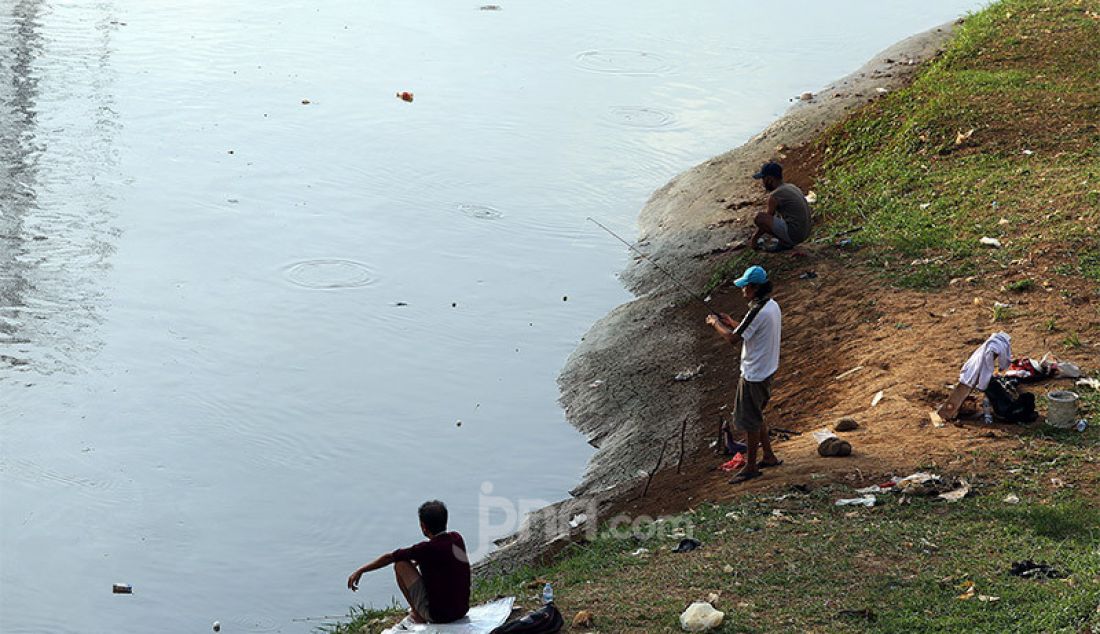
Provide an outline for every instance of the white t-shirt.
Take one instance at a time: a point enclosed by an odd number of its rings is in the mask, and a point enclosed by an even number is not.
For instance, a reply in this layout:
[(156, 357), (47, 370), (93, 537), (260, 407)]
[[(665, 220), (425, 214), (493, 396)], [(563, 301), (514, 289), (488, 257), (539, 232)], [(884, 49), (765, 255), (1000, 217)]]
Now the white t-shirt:
[(778, 370), (781, 338), (781, 311), (779, 306), (772, 298), (768, 300), (748, 325), (740, 329), (743, 341), (740, 366), (741, 375), (746, 381), (761, 382), (771, 376)]

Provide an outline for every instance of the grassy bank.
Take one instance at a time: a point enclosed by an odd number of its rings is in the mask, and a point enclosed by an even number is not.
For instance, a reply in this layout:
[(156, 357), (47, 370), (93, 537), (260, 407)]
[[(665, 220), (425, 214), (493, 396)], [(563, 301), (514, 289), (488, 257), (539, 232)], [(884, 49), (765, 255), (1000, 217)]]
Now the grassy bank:
[[(721, 632), (1100, 632), (1100, 512), (1094, 502), (1097, 436), (1040, 432), (1024, 437), (1014, 455), (968, 457), (969, 469), (953, 469), (973, 479), (977, 493), (954, 504), (934, 498), (880, 495), (876, 508), (837, 507), (835, 499), (854, 497), (853, 485), (807, 483), (805, 488), (744, 497), (720, 506), (702, 505), (686, 516), (704, 548), (684, 555), (669, 551), (677, 539), (661, 536), (638, 540), (607, 536), (580, 546), (556, 565), (485, 582), (480, 595), (509, 594), (530, 595), (540, 579), (551, 579), (566, 611), (592, 610), (600, 631), (658, 632), (679, 630), (677, 616), (689, 602), (719, 593), (715, 606), (728, 614)], [(1008, 574), (1013, 562), (1026, 559), (1047, 560), (1069, 576), (1061, 581), (1024, 579)], [(943, 473), (942, 465), (928, 464), (927, 469)], [(975, 596), (960, 599), (972, 584)], [(648, 548), (650, 555), (634, 555), (638, 548)], [(1062, 486), (1051, 485), (1051, 478), (1060, 478)]]
[[(594, 614), (596, 630), (603, 632), (679, 632), (678, 616), (689, 603), (717, 593), (716, 607), (727, 614), (719, 633), (810, 632), (1100, 632), (1100, 509), (1096, 498), (1100, 477), (1100, 398), (1093, 396), (1089, 408), (1093, 425), (1085, 434), (1040, 427), (1022, 432), (1017, 450), (962, 452), (950, 465), (927, 463), (923, 470), (967, 478), (974, 488), (970, 496), (954, 503), (932, 497), (905, 497), (895, 493), (879, 494), (874, 508), (835, 506), (836, 499), (858, 497), (855, 489), (878, 481), (869, 473), (862, 481), (838, 482), (812, 478), (798, 487), (741, 497), (719, 505), (703, 503), (687, 513), (656, 522), (642, 521), (626, 532), (605, 529), (591, 542), (572, 545), (553, 565), (524, 569), (508, 575), (478, 581), (474, 598), (480, 602), (502, 595), (514, 595), (526, 609), (536, 608), (543, 582), (550, 581), (567, 620), (582, 609)], [(326, 630), (337, 634), (375, 633), (398, 619), (401, 612), (358, 609), (352, 621)], [(1012, 563), (1028, 559), (1049, 562), (1067, 577), (1063, 579), (1026, 579), (1009, 574)], [(675, 526), (704, 544), (689, 554), (671, 552), (682, 535)]]
[[(851, 237), (865, 251), (858, 260), (906, 287), (939, 288), (953, 279), (1004, 267), (1018, 267), (1022, 279), (1035, 264), (1059, 277), (1085, 277), (1100, 284), (1100, 76), (1100, 3), (1093, 1), (1008, 0), (969, 18), (943, 55), (922, 72), (912, 86), (884, 96), (827, 133), (818, 148), (824, 160), (818, 180), (819, 211), (832, 230), (863, 228)], [(997, 238), (1005, 247), (993, 250), (980, 244), (981, 237)]]
[[(552, 565), (479, 581), (475, 594), (480, 601), (507, 593), (531, 609), (545, 580), (551, 581), (567, 619), (581, 609), (592, 611), (599, 632), (678, 632), (678, 616), (689, 603), (717, 593), (716, 606), (728, 615), (721, 632), (1100, 632), (1100, 430), (1100, 393), (1085, 391), (1084, 413), (1092, 425), (1085, 433), (1058, 432), (1042, 424), (1001, 433), (1013, 449), (983, 449), (979, 443), (944, 448), (953, 457), (921, 465), (926, 470), (970, 480), (975, 493), (957, 502), (884, 493), (873, 508), (838, 507), (834, 503), (885, 476), (853, 469), (847, 478), (813, 473), (793, 487), (745, 495), (716, 505), (700, 501), (692, 511), (662, 524), (639, 523), (636, 535), (604, 533), (590, 542), (572, 546)], [(969, 307), (979, 289), (1024, 301), (974, 321), (1010, 322), (1017, 331), (1049, 333), (1049, 344), (1094, 370), (1100, 321), (1100, 18), (1099, 0), (1004, 0), (968, 19), (943, 53), (923, 69), (910, 86), (874, 98), (801, 151), (815, 155), (816, 240), (827, 244), (843, 233), (854, 241), (850, 249), (817, 248), (808, 260), (741, 252), (715, 271), (712, 287), (761, 259), (779, 278), (791, 277), (815, 258), (831, 260), (830, 272), (855, 288), (871, 308), (857, 314), (873, 323), (875, 302), (898, 288), (919, 289), (911, 317), (923, 318), (923, 299), (965, 278), (968, 291), (951, 301)], [(1025, 579), (1008, 574), (1013, 561), (1046, 560), (1067, 575), (1065, 579)], [(681, 555), (669, 550), (679, 540), (666, 528), (685, 525), (704, 547)], [(340, 634), (380, 629), (362, 626), (387, 614), (363, 612), (350, 624), (329, 630)], [(912, 332), (914, 320), (884, 322), (898, 331)], [(890, 354), (889, 342), (857, 353)], [(1001, 248), (982, 246), (982, 237), (999, 239)], [(840, 323), (846, 341), (856, 331)]]

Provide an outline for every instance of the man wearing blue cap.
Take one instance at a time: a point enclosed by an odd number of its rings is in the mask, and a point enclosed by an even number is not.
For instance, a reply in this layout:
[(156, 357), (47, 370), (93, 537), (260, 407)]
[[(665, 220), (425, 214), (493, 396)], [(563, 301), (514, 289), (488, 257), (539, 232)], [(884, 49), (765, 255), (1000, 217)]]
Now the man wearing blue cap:
[(765, 235), (774, 236), (779, 242), (766, 250), (773, 252), (788, 250), (809, 238), (811, 227), (811, 210), (801, 190), (793, 184), (784, 182), (782, 166), (774, 161), (763, 164), (759, 172), (753, 175), (754, 179), (761, 180), (764, 188), (768, 192), (767, 211), (756, 214), (754, 221), (756, 231), (747, 245), (757, 249), (758, 240)]
[[(739, 380), (734, 405), (734, 426), (746, 433), (746, 466), (729, 482), (738, 483), (761, 476), (760, 468), (777, 466), (783, 463), (773, 453), (763, 411), (770, 399), (772, 377), (778, 369), (781, 335), (781, 311), (779, 306), (770, 296), (773, 287), (764, 269), (759, 266), (751, 266), (733, 283), (741, 289), (749, 304), (749, 311), (739, 323), (727, 314), (721, 312), (721, 319), (709, 314), (706, 320), (730, 344), (742, 343)], [(762, 446), (763, 456), (761, 461), (757, 461), (757, 446)]]

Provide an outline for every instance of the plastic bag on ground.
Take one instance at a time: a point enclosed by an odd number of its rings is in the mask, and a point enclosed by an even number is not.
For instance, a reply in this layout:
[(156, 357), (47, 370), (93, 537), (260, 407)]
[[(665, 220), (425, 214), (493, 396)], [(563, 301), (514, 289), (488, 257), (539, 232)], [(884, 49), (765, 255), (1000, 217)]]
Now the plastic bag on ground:
[(444, 624), (432, 624), (412, 623), (408, 617), (392, 628), (384, 630), (382, 634), (401, 634), (407, 632), (415, 632), (421, 634), (487, 634), (505, 622), (511, 613), (515, 597), (506, 597), (492, 602), (471, 607), (466, 617), (455, 622)]

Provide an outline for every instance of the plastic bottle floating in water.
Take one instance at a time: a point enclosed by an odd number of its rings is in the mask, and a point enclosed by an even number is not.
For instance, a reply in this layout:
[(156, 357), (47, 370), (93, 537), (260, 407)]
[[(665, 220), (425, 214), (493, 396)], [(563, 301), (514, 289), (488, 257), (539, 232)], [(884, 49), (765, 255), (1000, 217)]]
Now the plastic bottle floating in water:
[(396, 93), (396, 96), (406, 102), (413, 102), (414, 98), (413, 93), (406, 91)]

